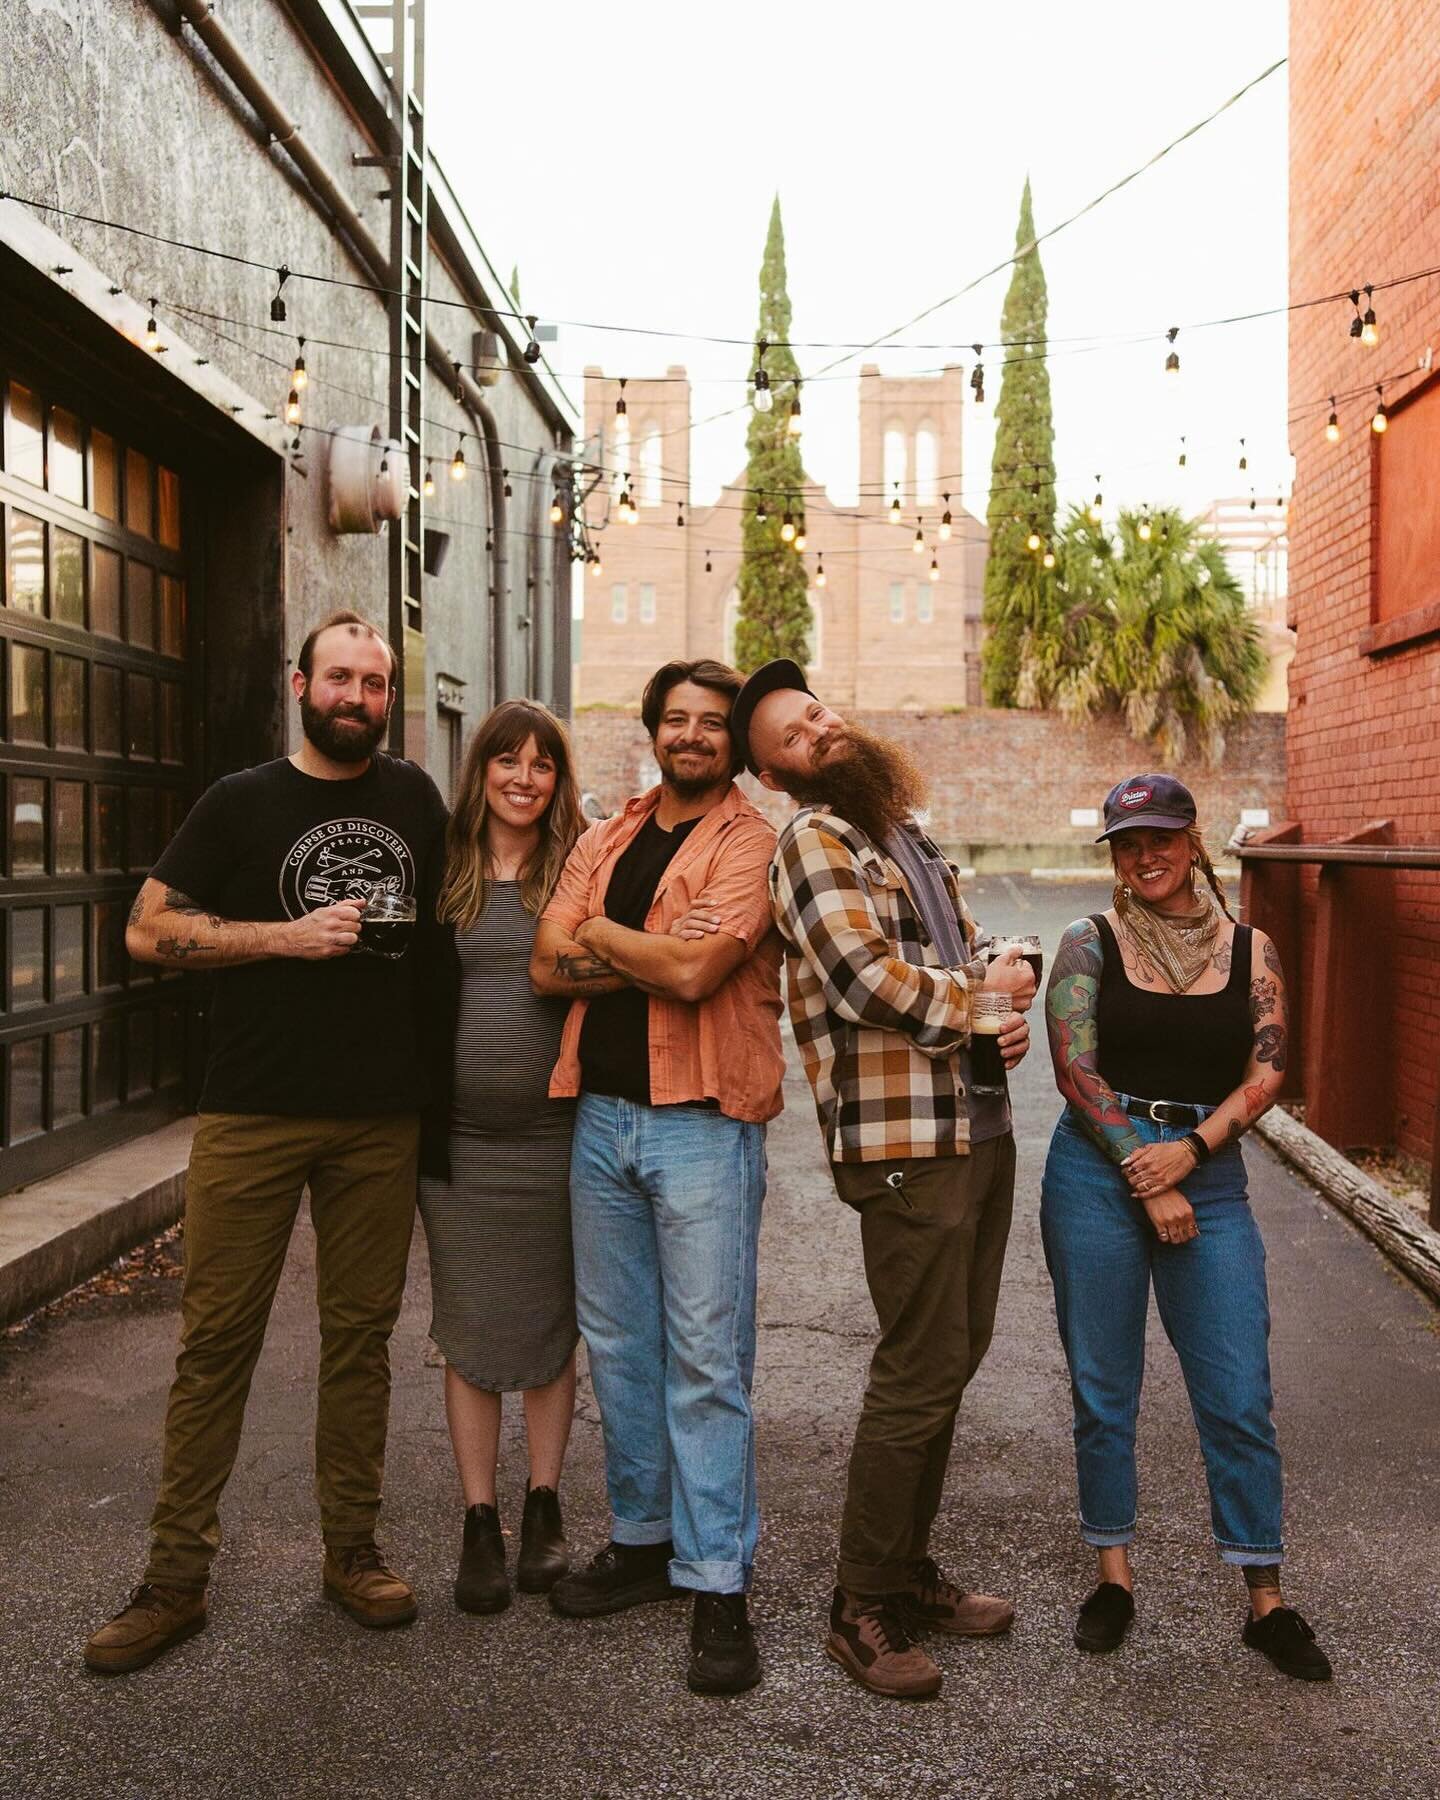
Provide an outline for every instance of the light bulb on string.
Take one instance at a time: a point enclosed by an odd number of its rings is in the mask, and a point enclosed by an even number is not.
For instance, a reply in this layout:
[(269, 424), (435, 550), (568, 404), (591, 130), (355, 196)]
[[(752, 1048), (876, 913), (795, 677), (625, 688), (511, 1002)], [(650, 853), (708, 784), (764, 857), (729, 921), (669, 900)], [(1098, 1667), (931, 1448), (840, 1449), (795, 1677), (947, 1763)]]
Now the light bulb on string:
[(902, 510), (898, 490), (899, 484), (897, 480), (893, 485), (896, 491), (889, 508), (889, 514), (890, 524), (899, 525), (903, 523)]
[(1180, 450), (1178, 458), (1178, 465), (1181, 469), (1187, 466), (1186, 438), (1183, 434), (1180, 438)]
[(431, 463), (427, 458), (422, 485), (422, 491), (425, 497), (432, 497), (435, 492), (435, 483)]
[(1100, 490), (1101, 476), (1097, 473), (1096, 479), (1097, 483), (1097, 490), (1088, 511), (1088, 515), (1092, 523), (1099, 525), (1102, 518), (1103, 496)]
[(1177, 351), (1173, 348), (1178, 334), (1179, 327), (1172, 327), (1167, 330), (1166, 336), (1171, 348), (1164, 365), (1167, 373), (1178, 373), (1180, 369), (1180, 359)]
[(1354, 316), (1349, 324), (1348, 334), (1351, 339), (1358, 340), (1362, 337), (1364, 328), (1363, 319), (1359, 309), (1360, 289), (1350, 290), (1349, 298), (1354, 309)]
[(828, 579), (823, 567), (823, 554), (817, 557), (817, 564), (814, 585), (818, 588), (823, 588), (827, 585)]
[(304, 353), (305, 339), (302, 335), (298, 340), (297, 353), (292, 370), (292, 386), (299, 390), (303, 390), (308, 384), (308, 375)]
[(712, 573), (712, 569), (711, 552), (707, 550), (704, 568), (707, 574)]
[(795, 384), (795, 392), (792, 399), (787, 424), (787, 433), (792, 436), (799, 436), (802, 430), (801, 402), (800, 397), (800, 384), (798, 379)]
[(970, 376), (970, 384), (975, 404), (984, 405), (984, 374), (983, 363), (980, 359), (983, 346), (977, 342), (972, 347), (977, 359)]
[(149, 302), (150, 313), (147, 319), (144, 339), (146, 348), (153, 352), (158, 350), (160, 342), (158, 324), (156, 314), (157, 301), (153, 296)]
[(286, 304), (283, 295), (283, 289), (290, 273), (288, 267), (282, 264), (277, 270), (277, 288), (270, 304), (270, 318), (273, 323), (284, 323), (287, 317)]
[(1047, 548), (1044, 553), (1042, 560), (1043, 567), (1048, 570), (1054, 569), (1056, 563), (1056, 559), (1053, 549)]
[(757, 524), (764, 524), (768, 519), (768, 512), (765, 504), (763, 492), (757, 493), (754, 517)]
[(507, 468), (502, 468), (503, 492), (504, 498), (509, 499), (513, 497), (513, 491), (509, 477)]
[(929, 580), (933, 583), (937, 583), (940, 579), (940, 570), (937, 558), (933, 554), (929, 570)]
[(677, 528), (684, 528), (686, 524), (683, 508), (683, 501), (677, 504), (677, 515), (676, 522)]
[(450, 476), (453, 481), (460, 482), (466, 478), (467, 470), (463, 447), (465, 434), (461, 433), (457, 444), (457, 448), (450, 466)]
[(549, 511), (550, 523), (558, 525), (564, 521), (564, 506), (559, 492), (557, 491), (554, 496)]
[(615, 406), (615, 417), (627, 417), (627, 405), (624, 392), (627, 382), (627, 378), (619, 378), (619, 393)]
[(1341, 435), (1335, 398), (1332, 394), (1330, 398), (1331, 408), (1325, 428), (1325, 436), (1328, 442), (1335, 443), (1339, 441)]
[(794, 541), (794, 548), (797, 553), (803, 552), (806, 547), (807, 539), (803, 519), (797, 527), (796, 535)]
[(943, 513), (938, 532), (939, 538), (943, 541), (948, 541), (952, 535), (952, 516), (949, 504), (950, 496), (947, 492), (943, 496), (945, 503), (945, 509)]
[(539, 362), (541, 355), (541, 350), (535, 334), (537, 315), (527, 315), (525, 320), (527, 327), (528, 339), (523, 352), (523, 360), (528, 364), (533, 365)]
[(788, 509), (784, 512), (780, 532), (781, 540), (787, 543), (793, 542), (796, 536), (796, 529), (792, 514)]
[(1246, 452), (1246, 440), (1242, 437), (1239, 441), (1241, 454), (1238, 463), (1238, 468), (1240, 472), (1246, 471), (1248, 467), (1248, 460)]
[(1149, 542), (1152, 536), (1152, 527), (1147, 505), (1143, 510), (1137, 529), (1137, 535), (1141, 542)]
[(773, 395), (771, 391), (769, 374), (764, 367), (763, 361), (768, 345), (766, 340), (762, 338), (756, 342), (756, 365), (752, 379), (753, 391), (752, 403), (755, 411), (763, 414), (769, 412), (773, 406)]
[(287, 423), (292, 425), (300, 423), (301, 418), (301, 405), (298, 390), (293, 387), (289, 390), (284, 416)]
[(603, 575), (603, 565), (600, 553), (597, 548), (594, 554), (593, 559), (593, 567), (594, 573), (597, 579)]
[(1388, 429), (1388, 416), (1383, 398), (1383, 386), (1377, 385), (1377, 403), (1375, 411), (1370, 422), (1372, 431), (1377, 435), (1381, 435)]
[(1026, 542), (1027, 548), (1034, 553), (1040, 549), (1042, 541), (1039, 533), (1032, 528), (1027, 537)]
[(1372, 304), (1373, 288), (1371, 284), (1366, 284), (1364, 291), (1367, 301), (1367, 307), (1363, 316), (1360, 340), (1366, 347), (1374, 348), (1380, 342), (1375, 312)]
[(912, 552), (917, 555), (922, 554), (924, 549), (923, 520), (919, 520), (917, 524), (917, 528), (912, 543)]

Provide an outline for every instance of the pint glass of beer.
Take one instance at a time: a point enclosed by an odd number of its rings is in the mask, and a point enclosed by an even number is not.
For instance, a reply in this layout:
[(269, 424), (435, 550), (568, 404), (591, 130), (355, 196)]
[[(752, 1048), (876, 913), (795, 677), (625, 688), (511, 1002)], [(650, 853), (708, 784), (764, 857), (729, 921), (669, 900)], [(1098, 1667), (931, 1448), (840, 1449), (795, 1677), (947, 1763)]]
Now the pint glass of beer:
[(1006, 1092), (1006, 1071), (997, 1041), (1005, 1018), (1014, 1010), (1011, 996), (1004, 992), (976, 989), (971, 991), (970, 1050), (972, 1090), (978, 1094), (1002, 1094)]

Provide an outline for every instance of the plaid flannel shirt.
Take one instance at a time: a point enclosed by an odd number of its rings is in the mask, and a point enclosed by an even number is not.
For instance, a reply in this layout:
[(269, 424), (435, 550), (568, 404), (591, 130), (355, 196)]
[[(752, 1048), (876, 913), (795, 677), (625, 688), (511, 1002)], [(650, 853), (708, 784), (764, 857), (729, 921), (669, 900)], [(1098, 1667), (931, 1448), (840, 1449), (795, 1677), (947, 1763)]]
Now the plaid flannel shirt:
[[(849, 1162), (969, 1154), (968, 1118), (958, 1052), (969, 1040), (969, 985), (984, 982), (984, 964), (977, 958), (958, 969), (942, 967), (899, 866), (862, 831), (830, 811), (804, 808), (780, 832), (768, 878), (775, 921), (785, 941), (789, 1012), (832, 1162)], [(973, 953), (980, 934), (959, 892), (957, 869), (947, 860), (945, 878), (967, 948)]]

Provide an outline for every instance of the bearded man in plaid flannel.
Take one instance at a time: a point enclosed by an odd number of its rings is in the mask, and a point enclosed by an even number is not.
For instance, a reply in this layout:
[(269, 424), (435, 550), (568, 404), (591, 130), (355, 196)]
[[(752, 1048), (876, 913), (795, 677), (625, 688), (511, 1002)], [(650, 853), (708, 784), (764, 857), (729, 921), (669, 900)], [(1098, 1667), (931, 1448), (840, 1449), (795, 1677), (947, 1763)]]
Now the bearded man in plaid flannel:
[(838, 1195), (859, 1214), (866, 1275), (880, 1327), (850, 1461), (827, 1653), (860, 1683), (878, 1694), (915, 1698), (939, 1691), (941, 1671), (914, 1639), (928, 1629), (969, 1637), (1004, 1632), (1014, 1619), (1011, 1602), (961, 1589), (940, 1571), (929, 1549), (960, 1401), (990, 1342), (1012, 1207), (1015, 1153), (1006, 1093), (975, 1094), (968, 1058), (972, 996), (979, 987), (1010, 997), (998, 1042), (1007, 1068), (1025, 1055), (1035, 979), (1013, 945), (988, 962), (951, 865), (915, 821), (925, 783), (904, 750), (844, 720), (810, 693), (798, 664), (776, 660), (752, 674), (731, 709), (730, 732), (763, 785), (792, 795), (800, 808), (780, 833), (770, 870), (771, 908), (785, 942), (790, 1016), (816, 1102)]

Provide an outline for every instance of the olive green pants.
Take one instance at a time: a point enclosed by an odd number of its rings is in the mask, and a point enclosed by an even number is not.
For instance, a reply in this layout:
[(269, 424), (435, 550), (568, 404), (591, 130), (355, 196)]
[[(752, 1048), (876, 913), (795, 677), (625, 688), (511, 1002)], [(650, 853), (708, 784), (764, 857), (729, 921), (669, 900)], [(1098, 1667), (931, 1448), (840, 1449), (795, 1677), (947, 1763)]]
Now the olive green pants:
[(866, 1278), (880, 1327), (850, 1459), (837, 1572), (838, 1585), (859, 1597), (898, 1592), (912, 1580), (915, 1564), (929, 1553), (930, 1528), (938, 1511), (960, 1400), (990, 1345), (1012, 1211), (1015, 1162), (1014, 1138), (1009, 1134), (980, 1143), (966, 1156), (899, 1159), (833, 1166), (839, 1196), (859, 1212)]
[(153, 1543), (145, 1580), (170, 1586), (203, 1587), (221, 1539), (217, 1504), (238, 1454), (246, 1402), (304, 1190), (308, 1185), (316, 1245), (316, 1282), (321, 1341), (316, 1439), (316, 1479), (324, 1540), (334, 1547), (370, 1542), (380, 1504), (390, 1392), (388, 1342), (402, 1304), (415, 1207), (418, 1118), (412, 1113), (363, 1120), (215, 1113), (200, 1116), (187, 1178), (181, 1344), (166, 1417), (163, 1474), (152, 1518)]

